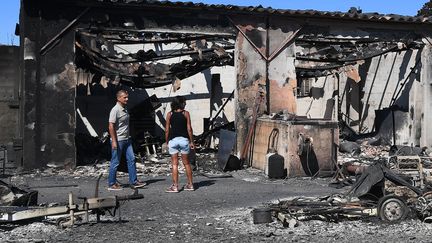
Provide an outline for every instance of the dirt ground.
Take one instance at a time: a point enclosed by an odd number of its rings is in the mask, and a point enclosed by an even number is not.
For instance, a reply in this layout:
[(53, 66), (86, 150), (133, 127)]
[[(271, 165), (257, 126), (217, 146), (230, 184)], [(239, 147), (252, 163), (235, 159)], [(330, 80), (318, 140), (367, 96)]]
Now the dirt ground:
[[(210, 154), (199, 155), (198, 170), (194, 172), (194, 180), (197, 190), (193, 192), (185, 191), (178, 193), (164, 193), (165, 188), (171, 183), (167, 158), (139, 165), (140, 178), (149, 184), (143, 189), (138, 191), (144, 195), (144, 199), (126, 202), (121, 208), (122, 221), (118, 223), (118, 217), (102, 216), (102, 222), (95, 224), (95, 215), (90, 218), (92, 223), (77, 225), (71, 228), (59, 229), (53, 219), (19, 224), (4, 224), (0, 226), (0, 242), (6, 242), (267, 242), (390, 242), (431, 242), (432, 225), (423, 223), (416, 219), (409, 219), (398, 224), (385, 224), (374, 218), (363, 220), (333, 222), (315, 221), (306, 221), (293, 228), (285, 227), (274, 218), (272, 223), (255, 225), (252, 221), (252, 209), (268, 204), (300, 196), (320, 196), (346, 192), (347, 188), (337, 189), (327, 186), (332, 178), (300, 178), (280, 180), (268, 180), (260, 171), (252, 169), (223, 173), (215, 170), (215, 157)], [(39, 191), (39, 203), (66, 203), (68, 191), (76, 196), (92, 197), (99, 172), (104, 174), (101, 184), (100, 196), (132, 194), (133, 190), (126, 188), (118, 192), (106, 191), (107, 163), (101, 165), (80, 167), (73, 171), (64, 171), (53, 168), (29, 174), (18, 175), (9, 179), (12, 184)], [(123, 174), (119, 178), (120, 182), (127, 182), (127, 177)], [(180, 182), (185, 183), (185, 177), (182, 173)]]

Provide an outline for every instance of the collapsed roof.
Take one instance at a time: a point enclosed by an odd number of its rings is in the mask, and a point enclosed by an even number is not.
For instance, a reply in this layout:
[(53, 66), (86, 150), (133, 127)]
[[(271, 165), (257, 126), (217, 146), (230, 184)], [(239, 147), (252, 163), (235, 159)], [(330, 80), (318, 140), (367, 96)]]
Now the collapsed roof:
[[(184, 79), (213, 66), (234, 65), (234, 48), (235, 29), (227, 26), (234, 24), (226, 19), (228, 15), (243, 14), (258, 16), (278, 16), (333, 19), (340, 20), (414, 24), (431, 24), (432, 20), (422, 16), (416, 17), (396, 15), (387, 15), (375, 13), (364, 13), (354, 8), (346, 13), (309, 10), (285, 10), (260, 7), (246, 7), (230, 5), (220, 5), (184, 2), (177, 2), (145, 0), (82, 0), (72, 2), (76, 5), (91, 8), (99, 7), (119, 9), (138, 9), (142, 8), (168, 11), (178, 9), (194, 12), (201, 11), (208, 11), (219, 16), (217, 22), (222, 25), (222, 30), (217, 26), (205, 26), (191, 22), (195, 18), (192, 14), (186, 22), (191, 24), (192, 29), (184, 28), (178, 22), (171, 26), (157, 18), (158, 24), (142, 24), (145, 22), (139, 14), (132, 13), (126, 17), (122, 14), (111, 13), (101, 17), (96, 14), (92, 18), (92, 22), (88, 28), (82, 28), (77, 31), (76, 52), (76, 63), (79, 67), (108, 77), (112, 80), (117, 80), (130, 86), (144, 88), (161, 86), (169, 84), (178, 79)], [(305, 24), (293, 38), (296, 44), (296, 72), (299, 77), (312, 77), (323, 76), (342, 71), (346, 67), (357, 63), (389, 52), (421, 48), (423, 44), (421, 40), (422, 36), (409, 31), (395, 31), (394, 36), (387, 36), (377, 31), (367, 36), (336, 36), (321, 29), (317, 32), (316, 27)], [(131, 44), (181, 44), (183, 48), (164, 51), (143, 49), (133, 53), (118, 53), (113, 46), (126, 45)], [(111, 20), (117, 20), (122, 26), (112, 26)], [(173, 61), (173, 57), (182, 57), (178, 62)], [(69, 0), (60, 0), (64, 3), (73, 3)], [(171, 20), (177, 21), (178, 15)], [(204, 28), (196, 28), (195, 24)], [(165, 16), (166, 19), (173, 16)], [(171, 62), (165, 61), (171, 58)]]

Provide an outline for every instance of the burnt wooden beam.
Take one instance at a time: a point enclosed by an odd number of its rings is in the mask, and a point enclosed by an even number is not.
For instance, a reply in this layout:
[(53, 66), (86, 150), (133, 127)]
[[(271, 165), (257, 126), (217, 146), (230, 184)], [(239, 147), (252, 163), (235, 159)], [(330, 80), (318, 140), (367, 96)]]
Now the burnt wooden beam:
[(88, 13), (91, 8), (89, 7), (88, 7), (82, 12), (74, 19), (64, 28), (55, 36), (43, 46), (40, 50), (40, 54), (43, 55), (44, 55), (57, 44), (59, 39), (63, 37), (72, 27), (76, 25), (79, 20), (87, 13)]
[[(340, 63), (349, 62), (353, 62), (368, 59), (385, 54), (386, 53), (394, 51), (399, 50), (397, 45), (387, 49), (372, 53), (370, 55), (360, 56), (353, 58), (345, 57), (347, 58), (328, 58), (323, 56), (318, 58), (317, 57), (303, 56), (296, 56), (297, 61), (298, 60), (306, 61), (321, 62), (333, 62)], [(350, 54), (354, 54), (354, 51), (353, 53)]]
[[(236, 37), (235, 33), (225, 32), (199, 30), (185, 29), (178, 29), (176, 30), (172, 29), (156, 28), (138, 29), (116, 28), (103, 28), (103, 31), (108, 32), (129, 35), (132, 33), (136, 34), (139, 33), (156, 33), (175, 34), (196, 35), (201, 35), (214, 36), (232, 38)], [(96, 29), (93, 31), (100, 31), (100, 29)]]
[(96, 38), (101, 37), (109, 41), (114, 44), (136, 44), (159, 43), (165, 43), (182, 42), (186, 42), (195, 40), (206, 39), (207, 41), (216, 40), (219, 38), (226, 38), (226, 36), (202, 35), (189, 36), (179, 37), (174, 37), (162, 38), (158, 39), (134, 36), (130, 36), (122, 37), (118, 34), (108, 34), (108, 33), (100, 35), (82, 31), (78, 31), (79, 34), (87, 37)]
[[(148, 60), (130, 59), (110, 58), (112, 57), (105, 56), (99, 52), (85, 47), (76, 41), (76, 46), (88, 54), (97, 58), (101, 58), (107, 61), (115, 63), (132, 63), (148, 61), (157, 61), (171, 58), (184, 56), (188, 55), (192, 55), (199, 54), (199, 52), (200, 51), (187, 49), (188, 50), (180, 50), (182, 49), (171, 51), (171, 54), (167, 55), (160, 55), (156, 57), (150, 58)], [(201, 52), (204, 53), (214, 52), (215, 50), (211, 48), (206, 48), (208, 49), (202, 49)], [(224, 50), (231, 50), (235, 48), (234, 46), (226, 46), (228, 47), (223, 47)]]

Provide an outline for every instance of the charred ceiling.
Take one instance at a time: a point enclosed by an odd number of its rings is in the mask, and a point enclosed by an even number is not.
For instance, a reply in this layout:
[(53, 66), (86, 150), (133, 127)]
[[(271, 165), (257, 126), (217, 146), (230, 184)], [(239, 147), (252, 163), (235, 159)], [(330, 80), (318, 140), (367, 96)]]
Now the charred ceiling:
[[(76, 62), (77, 66), (95, 73), (99, 73), (133, 87), (146, 88), (167, 85), (177, 79), (184, 79), (213, 66), (233, 65), (234, 35), (228, 33), (208, 32), (204, 31), (198, 32), (161, 29), (138, 30), (134, 29), (93, 27), (78, 30), (76, 36)], [(329, 75), (342, 70), (346, 67), (389, 52), (397, 52), (410, 49), (420, 49), (423, 45), (420, 36), (409, 34), (393, 39), (370, 36), (362, 37), (323, 35), (318, 36), (314, 34), (301, 33), (294, 39), (296, 47), (296, 70), (298, 77), (316, 77)], [(147, 49), (143, 48), (135, 52), (128, 52), (125, 46), (140, 44), (153, 46), (155, 48)], [(161, 45), (170, 45), (176, 48), (163, 50), (156, 47)]]
[(383, 55), (390, 52), (398, 52), (411, 49), (418, 49), (423, 47), (422, 36), (411, 32), (385, 31), (379, 33), (375, 30), (358, 30), (353, 36), (350, 32), (343, 34), (331, 34), (324, 31), (319, 35), (315, 34), (310, 30), (306, 33), (300, 33), (296, 40), (296, 69), (298, 77), (316, 77), (329, 75), (336, 72), (345, 71), (346, 67), (360, 63), (377, 56)]
[[(195, 34), (170, 31), (145, 31), (121, 29), (87, 29), (78, 31), (76, 37), (76, 66), (88, 70), (94, 73), (98, 73), (133, 87), (144, 88), (161, 86), (169, 84), (175, 80), (186, 78), (214, 66), (233, 65), (233, 52), (234, 46), (232, 37), (226, 34), (208, 33)], [(127, 45), (150, 44), (151, 49), (141, 49), (135, 52), (129, 52)], [(164, 50), (161, 45), (175, 46)]]

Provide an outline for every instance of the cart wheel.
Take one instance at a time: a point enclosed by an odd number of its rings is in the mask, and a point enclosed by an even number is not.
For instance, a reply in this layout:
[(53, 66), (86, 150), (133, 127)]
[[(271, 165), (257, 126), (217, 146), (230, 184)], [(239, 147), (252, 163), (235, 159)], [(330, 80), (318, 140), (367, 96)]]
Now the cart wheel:
[(379, 216), (381, 220), (389, 222), (398, 222), (405, 219), (408, 213), (409, 209), (403, 199), (400, 198), (394, 195), (388, 195), (381, 198), (378, 203), (378, 216)]
[(61, 218), (57, 218), (56, 221), (56, 225), (59, 229), (63, 229), (66, 228), (66, 224), (69, 220), (69, 218), (67, 217), (59, 217)]

